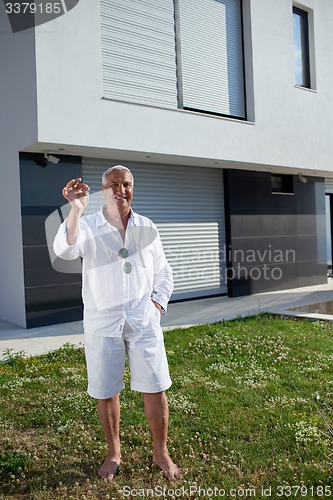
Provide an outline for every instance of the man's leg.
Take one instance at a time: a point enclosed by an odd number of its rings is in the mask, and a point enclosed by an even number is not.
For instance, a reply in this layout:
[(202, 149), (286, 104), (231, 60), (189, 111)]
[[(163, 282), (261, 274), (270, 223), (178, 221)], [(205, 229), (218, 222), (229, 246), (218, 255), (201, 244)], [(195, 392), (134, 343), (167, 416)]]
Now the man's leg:
[(145, 413), (152, 432), (153, 440), (153, 459), (155, 464), (162, 469), (168, 479), (174, 480), (181, 475), (181, 470), (172, 461), (167, 448), (168, 424), (168, 419), (169, 415), (167, 399), (164, 391), (157, 393), (144, 393), (144, 399)]
[(111, 481), (118, 471), (121, 458), (119, 429), (120, 415), (120, 409), (119, 392), (118, 394), (108, 399), (98, 399), (98, 412), (100, 421), (108, 446), (108, 455), (104, 463), (98, 473), (102, 478), (106, 478)]

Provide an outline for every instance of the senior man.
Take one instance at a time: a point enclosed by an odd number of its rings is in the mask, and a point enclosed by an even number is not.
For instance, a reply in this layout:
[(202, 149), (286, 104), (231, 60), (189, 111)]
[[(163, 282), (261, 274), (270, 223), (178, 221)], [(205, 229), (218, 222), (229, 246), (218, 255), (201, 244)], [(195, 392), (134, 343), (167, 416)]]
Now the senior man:
[(131, 389), (143, 393), (145, 414), (151, 429), (153, 440), (153, 461), (165, 474), (168, 479), (173, 480), (180, 476), (181, 470), (173, 463), (167, 449), (168, 419), (168, 405), (165, 392), (171, 385), (160, 320), (161, 314), (165, 312), (173, 287), (172, 271), (166, 260), (157, 228), (151, 220), (136, 213), (131, 208), (134, 182), (132, 172), (126, 167), (118, 165), (108, 169), (102, 176), (102, 193), (106, 203), (96, 214), (81, 216), (88, 202), (90, 187), (79, 178), (70, 180), (63, 190), (63, 195), (71, 205), (69, 215), (60, 227), (54, 242), (54, 250), (57, 256), (68, 260), (82, 257), (82, 291), (84, 307), (84, 332), (89, 394), (98, 400), (98, 412), (101, 425), (108, 445), (108, 456), (98, 472), (102, 478), (112, 480), (119, 471), (121, 452), (119, 431), (120, 413), (120, 403), (119, 394), (124, 387), (125, 354), (127, 354), (131, 377)]

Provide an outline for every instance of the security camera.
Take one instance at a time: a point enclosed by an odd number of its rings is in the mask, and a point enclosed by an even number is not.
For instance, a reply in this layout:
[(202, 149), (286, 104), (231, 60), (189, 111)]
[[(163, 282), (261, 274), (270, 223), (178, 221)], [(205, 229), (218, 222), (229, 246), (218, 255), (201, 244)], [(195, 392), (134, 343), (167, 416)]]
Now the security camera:
[(50, 163), (55, 164), (59, 163), (60, 159), (50, 154), (45, 153), (44, 156), (45, 160)]
[(299, 174), (299, 179), (302, 183), (306, 184), (308, 181), (308, 179), (304, 176), (301, 174)]

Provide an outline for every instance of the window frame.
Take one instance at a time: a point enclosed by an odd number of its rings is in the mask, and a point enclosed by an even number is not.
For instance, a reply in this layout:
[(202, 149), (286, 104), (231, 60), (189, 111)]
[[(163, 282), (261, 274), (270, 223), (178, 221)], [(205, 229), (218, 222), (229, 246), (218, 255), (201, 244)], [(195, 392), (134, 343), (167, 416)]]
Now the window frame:
[(177, 78), (178, 108), (185, 111), (198, 113), (208, 115), (243, 121), (248, 121), (247, 100), (247, 91), (246, 86), (247, 80), (246, 65), (244, 25), (244, 0), (239, 0), (240, 12), (240, 21), (241, 27), (240, 31), (241, 39), (241, 46), (242, 58), (241, 62), (243, 79), (242, 92), (242, 96), (244, 100), (244, 116), (242, 115), (230, 113), (225, 113), (221, 110), (214, 111), (206, 109), (204, 105), (192, 106), (186, 104), (184, 96), (184, 62), (182, 52), (181, 19), (181, 8), (180, 4), (181, 0), (174, 0), (175, 24), (175, 34), (176, 56)]
[[(297, 63), (295, 59), (295, 75), (296, 85), (304, 88), (311, 89), (311, 80), (310, 57), (310, 52), (309, 29), (309, 14), (307, 11), (300, 8), (294, 5), (292, 9), (293, 19), (294, 21), (294, 15), (298, 15), (300, 20), (301, 38), (301, 51), (302, 73), (302, 83), (297, 82), (296, 65)], [(295, 48), (295, 33), (293, 28), (294, 46)]]
[(293, 175), (289, 174), (271, 173), (270, 177), (271, 183), (271, 193), (274, 195), (294, 195), (294, 182)]

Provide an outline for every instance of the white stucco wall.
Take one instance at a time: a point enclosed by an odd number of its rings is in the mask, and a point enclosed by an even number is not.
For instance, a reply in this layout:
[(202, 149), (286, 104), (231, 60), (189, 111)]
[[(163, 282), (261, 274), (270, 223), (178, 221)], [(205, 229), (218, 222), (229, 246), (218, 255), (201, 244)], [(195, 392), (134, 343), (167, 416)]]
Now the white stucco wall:
[(0, 3), (0, 61), (1, 67), (0, 90), (0, 141), (1, 161), (0, 165), (1, 179), (0, 213), (1, 248), (0, 269), (1, 282), (0, 291), (0, 318), (24, 327), (26, 326), (25, 314), (21, 212), (19, 162), (19, 151), (36, 140), (37, 136), (37, 129), (34, 50), (34, 30), (13, 34), (2, 3)]
[[(173, 161), (196, 164), (199, 157), (205, 165), (251, 166), (255, 169), (270, 166), (288, 167), (312, 174), (333, 173), (332, 157), (333, 145), (330, 136), (333, 126), (333, 107), (328, 105), (331, 99), (331, 83), (333, 79), (333, 67), (329, 64), (333, 42), (333, 2), (329, 0), (304, 0), (303, 6), (313, 9), (316, 77), (316, 91), (311, 91), (295, 87), (292, 15), (292, 0), (244, 0), (245, 24), (251, 19), (253, 74), (247, 86), (253, 89), (253, 95), (248, 94), (249, 118), (255, 117), (255, 124), (180, 111), (154, 108), (102, 99), (101, 37), (99, 3), (88, 0), (81, 0), (72, 11), (52, 22), (37, 28), (36, 43), (38, 98), (38, 139), (40, 143), (85, 146), (99, 149), (105, 156), (120, 157), (122, 151), (160, 155), (159, 160)], [(248, 67), (246, 75), (252, 74)]]

